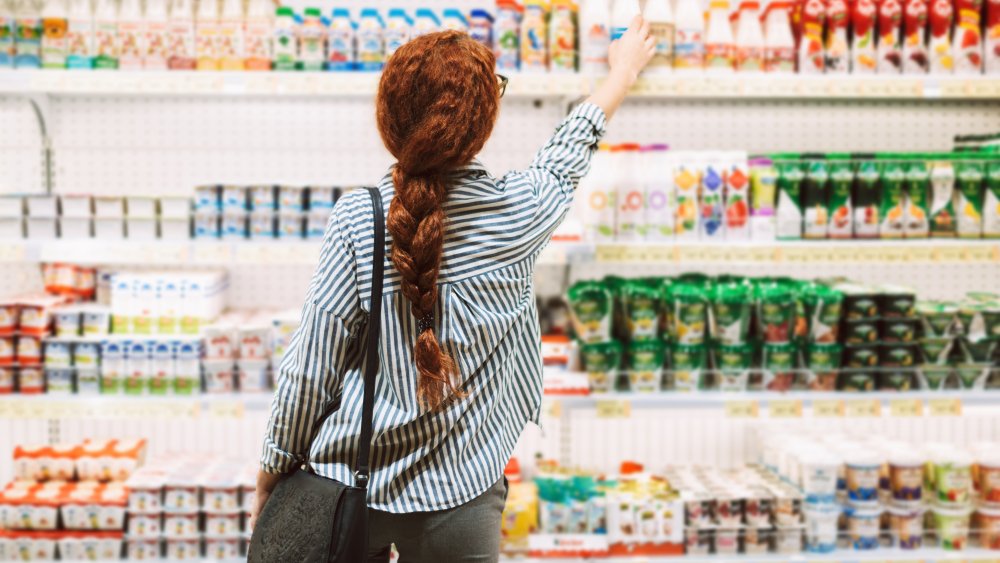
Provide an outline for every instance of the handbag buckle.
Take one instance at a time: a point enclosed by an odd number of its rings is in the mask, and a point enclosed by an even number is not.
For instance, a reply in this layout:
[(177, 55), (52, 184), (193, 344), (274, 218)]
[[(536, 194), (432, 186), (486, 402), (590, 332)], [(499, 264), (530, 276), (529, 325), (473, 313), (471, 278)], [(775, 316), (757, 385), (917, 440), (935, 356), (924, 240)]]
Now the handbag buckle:
[(359, 488), (366, 488), (368, 484), (369, 480), (369, 474), (366, 472), (357, 471), (354, 476), (355, 486)]

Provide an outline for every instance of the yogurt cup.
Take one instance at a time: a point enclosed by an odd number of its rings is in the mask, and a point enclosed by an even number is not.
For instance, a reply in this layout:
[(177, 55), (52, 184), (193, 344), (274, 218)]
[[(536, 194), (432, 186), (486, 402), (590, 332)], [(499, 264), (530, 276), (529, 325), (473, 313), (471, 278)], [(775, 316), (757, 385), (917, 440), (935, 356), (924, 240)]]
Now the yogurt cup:
[(96, 306), (83, 308), (82, 315), (82, 334), (85, 336), (103, 336), (108, 334), (110, 325), (110, 312), (107, 308)]
[(275, 187), (270, 185), (259, 185), (250, 187), (250, 206), (253, 211), (273, 211), (277, 208), (276, 199)]
[(924, 476), (924, 462), (922, 458), (914, 454), (902, 453), (889, 458), (889, 473), (891, 496), (892, 503), (898, 506), (905, 507), (919, 506), (922, 500)]
[(709, 529), (687, 528), (685, 531), (685, 551), (686, 555), (707, 555), (711, 552), (714, 538), (714, 531)]
[(212, 512), (206, 511), (205, 518), (205, 533), (209, 535), (222, 536), (230, 536), (239, 534), (241, 529), (241, 512)]
[(305, 189), (301, 187), (289, 186), (280, 186), (278, 189), (278, 207), (280, 211), (294, 211), (301, 212), (304, 208), (304, 201)]
[(161, 543), (159, 538), (148, 538), (128, 536), (125, 541), (128, 560), (158, 560), (161, 558), (160, 547)]
[(934, 524), (940, 547), (945, 550), (962, 550), (967, 547), (969, 538), (971, 510), (967, 508), (949, 508), (940, 505), (936, 505), (932, 508)]
[(239, 389), (244, 392), (261, 392), (270, 389), (270, 365), (268, 361), (242, 360), (237, 361), (237, 367), (239, 382)]
[(163, 534), (162, 513), (158, 511), (153, 512), (141, 511), (128, 511), (128, 518), (127, 531), (130, 537), (158, 538)]
[(17, 304), (11, 303), (0, 303), (0, 336), (5, 335), (12, 335), (15, 331), (19, 323), (19, 308)]
[(195, 510), (200, 507), (199, 490), (195, 483), (185, 482), (167, 483), (164, 487), (163, 505), (166, 510), (181, 511)]
[(203, 500), (202, 507), (207, 512), (226, 513), (240, 510), (239, 493), (239, 488), (234, 484), (212, 484), (203, 486)]
[(240, 558), (240, 545), (241, 539), (239, 536), (235, 537), (216, 537), (206, 534), (204, 541), (206, 558), (215, 561), (233, 560)]
[(199, 537), (187, 538), (176, 538), (166, 537), (166, 549), (167, 559), (171, 560), (180, 561), (192, 560), (193, 561), (201, 559), (201, 541)]
[(971, 456), (960, 452), (945, 452), (937, 456), (934, 460), (933, 466), (934, 476), (933, 480), (936, 488), (934, 501), (944, 507), (962, 507), (967, 506), (971, 499), (972, 487), (972, 478), (971, 471), (972, 461)]
[(801, 553), (803, 544), (802, 540), (804, 528), (801, 526), (795, 526), (791, 527), (780, 527), (775, 530), (775, 548), (777, 553), (782, 554), (790, 554)]
[(214, 210), (200, 210), (195, 212), (194, 217), (194, 228), (193, 232), (196, 239), (203, 238), (214, 239), (220, 237), (220, 229), (221, 213)]
[(73, 364), (78, 367), (94, 368), (98, 366), (100, 361), (100, 345), (96, 342), (78, 342), (73, 347)]
[(248, 233), (248, 213), (244, 211), (239, 211), (227, 210), (222, 215), (221, 228), (220, 230), (222, 239), (243, 239), (247, 237)]
[(231, 360), (207, 360), (203, 362), (206, 391), (210, 393), (228, 393), (234, 391), (234, 362)]
[(984, 549), (1000, 551), (1000, 510), (996, 510), (983, 507), (980, 507), (977, 512), (977, 520), (980, 537), (980, 546)]
[(199, 514), (197, 510), (191, 511), (168, 511), (164, 512), (163, 525), (163, 534), (165, 538), (186, 538), (197, 535), (199, 531)]
[(890, 525), (892, 546), (904, 550), (913, 550), (922, 548), (924, 527), (924, 512), (919, 508), (906, 508), (889, 504), (888, 510)]
[(743, 523), (744, 507), (744, 499), (740, 498), (736, 498), (728, 495), (721, 495), (717, 497), (716, 513), (716, 517), (719, 527), (725, 529), (734, 529), (738, 527)]
[(22, 335), (16, 339), (16, 357), (21, 364), (36, 365), (40, 363), (42, 355), (41, 339), (33, 336)]
[(744, 531), (744, 551), (746, 554), (757, 555), (770, 553), (773, 535), (773, 530), (769, 527), (763, 527), (749, 526)]
[(0, 364), (0, 394), (8, 394), (13, 392), (17, 372), (16, 368), (10, 367), (5, 367)]
[(1000, 510), (1000, 453), (992, 453), (979, 456), (977, 466), (978, 472), (977, 479), (980, 496), (980, 501), (984, 507), (992, 509)]
[(837, 488), (837, 475), (840, 464), (836, 457), (817, 452), (808, 454), (800, 459), (800, 482), (806, 503), (812, 503), (821, 504), (834, 502)]
[(851, 547), (856, 550), (871, 550), (879, 547), (880, 522), (882, 514), (881, 508), (848, 508), (846, 512), (848, 537)]
[(715, 531), (715, 553), (718, 555), (735, 555), (739, 553), (740, 541), (740, 530), (737, 528), (720, 528)]
[(755, 492), (747, 497), (745, 504), (745, 516), (746, 522), (750, 527), (763, 528), (770, 528), (773, 509), (773, 500), (763, 492)]
[(856, 506), (870, 506), (878, 504), (879, 480), (879, 474), (881, 463), (875, 455), (866, 451), (856, 451), (846, 457), (845, 469), (848, 502)]
[(925, 364), (919, 367), (919, 372), (922, 377), (926, 389), (934, 391), (939, 391), (945, 389), (954, 371), (952, 367), (947, 365), (937, 365)]
[(828, 553), (836, 550), (838, 535), (838, 523), (841, 512), (838, 506), (831, 504), (823, 504), (821, 505), (807, 505), (805, 510), (806, 530), (806, 550), (813, 553)]
[(16, 354), (15, 337), (11, 336), (0, 336), (0, 365), (8, 365), (13, 364)]
[(55, 321), (55, 335), (58, 337), (75, 337), (81, 335), (81, 328), (82, 324), (80, 311), (72, 307), (63, 307), (55, 310), (53, 314)]
[(251, 239), (273, 239), (275, 236), (275, 213), (269, 209), (265, 211), (255, 211), (250, 214), (249, 221), (249, 234)]
[(45, 365), (48, 367), (71, 367), (73, 364), (73, 356), (71, 352), (72, 347), (69, 342), (54, 340), (50, 340), (45, 343), (44, 347)]

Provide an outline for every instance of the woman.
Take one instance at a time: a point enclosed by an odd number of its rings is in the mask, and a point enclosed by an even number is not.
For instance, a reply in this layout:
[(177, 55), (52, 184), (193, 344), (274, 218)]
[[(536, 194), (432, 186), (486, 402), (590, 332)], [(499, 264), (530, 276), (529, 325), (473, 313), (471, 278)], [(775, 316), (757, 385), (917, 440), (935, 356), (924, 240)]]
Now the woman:
[[(604, 128), (655, 49), (648, 27), (637, 15), (627, 33), (610, 47), (610, 74), (597, 91), (570, 114), (527, 170), (494, 179), (475, 158), (491, 134), (505, 83), (494, 74), (494, 54), (462, 33), (445, 32), (426, 35), (401, 47), (386, 64), (377, 95), (377, 122), (384, 144), (398, 161), (377, 188), (389, 210), (381, 341), (381, 369), (377, 380), (369, 493), (371, 561), (388, 561), (389, 545), (395, 542), (402, 562), (497, 561), (500, 523), (506, 491), (503, 469), (526, 422), (538, 420), (542, 384), (538, 321), (532, 284), (535, 259), (565, 215)], [(281, 477), (307, 461), (318, 474), (348, 483), (357, 449), (363, 384), (360, 335), (364, 335), (373, 249), (371, 200), (362, 189), (339, 200), (325, 235), (320, 263), (303, 310), (302, 322), (282, 362), (257, 483), (257, 515)], [(321, 424), (310, 448), (314, 425)]]

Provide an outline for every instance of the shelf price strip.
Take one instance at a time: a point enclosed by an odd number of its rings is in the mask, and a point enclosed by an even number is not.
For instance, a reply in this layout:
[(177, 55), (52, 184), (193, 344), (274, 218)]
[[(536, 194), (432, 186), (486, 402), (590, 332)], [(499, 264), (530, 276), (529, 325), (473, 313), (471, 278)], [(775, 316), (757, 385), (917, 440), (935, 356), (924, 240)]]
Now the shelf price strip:
[(881, 416), (881, 402), (876, 399), (855, 399), (846, 402), (846, 416), (851, 417), (859, 418), (866, 417), (877, 417)]
[(961, 416), (962, 412), (962, 404), (960, 399), (954, 398), (936, 398), (928, 400), (928, 410), (930, 415), (935, 416)]
[(772, 418), (800, 418), (803, 414), (803, 404), (802, 400), (772, 400), (768, 402), (769, 413)]
[(843, 417), (845, 414), (845, 404), (843, 400), (835, 399), (830, 400), (816, 400), (812, 402), (813, 415), (816, 417)]
[(892, 417), (919, 417), (923, 415), (923, 402), (918, 399), (894, 399), (890, 401), (890, 412)]
[(726, 416), (732, 418), (757, 418), (759, 414), (759, 404), (755, 401), (727, 401), (725, 404), (725, 408)]
[(597, 418), (629, 418), (631, 414), (631, 403), (627, 400), (598, 400), (595, 405), (596, 414)]

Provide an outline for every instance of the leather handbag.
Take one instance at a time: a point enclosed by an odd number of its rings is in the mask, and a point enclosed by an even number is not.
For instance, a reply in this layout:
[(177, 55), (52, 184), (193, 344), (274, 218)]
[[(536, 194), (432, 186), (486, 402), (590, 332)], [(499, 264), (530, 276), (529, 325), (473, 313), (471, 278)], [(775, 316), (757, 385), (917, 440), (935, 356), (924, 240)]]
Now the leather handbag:
[[(253, 532), (248, 552), (248, 563), (359, 563), (367, 560), (368, 536), (367, 488), (370, 474), (369, 456), (371, 447), (375, 381), (379, 368), (379, 343), (384, 262), (385, 226), (383, 206), (379, 190), (368, 188), (374, 206), (374, 246), (370, 309), (368, 321), (360, 441), (353, 486), (317, 475), (306, 462), (303, 468), (278, 483), (261, 512)], [(334, 407), (327, 410), (313, 428), (313, 440), (318, 429), (334, 411)]]

